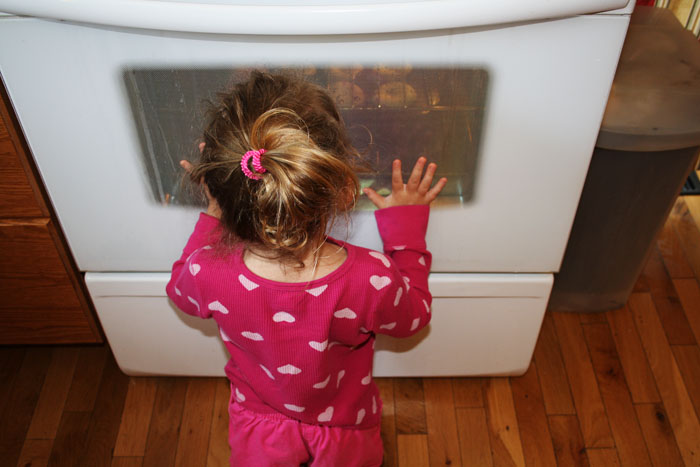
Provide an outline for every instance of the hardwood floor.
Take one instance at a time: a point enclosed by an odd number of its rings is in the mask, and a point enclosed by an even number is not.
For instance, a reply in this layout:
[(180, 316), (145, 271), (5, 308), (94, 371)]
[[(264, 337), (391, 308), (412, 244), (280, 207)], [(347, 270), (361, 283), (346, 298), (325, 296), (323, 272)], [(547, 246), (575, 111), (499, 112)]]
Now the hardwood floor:
[[(700, 196), (679, 198), (625, 307), (605, 313), (579, 314), (547, 313), (530, 368), (523, 376), (507, 378), (418, 378), (377, 380), (385, 405), (382, 427), (386, 466), (464, 465), (469, 466), (700, 466)], [(0, 466), (227, 466), (227, 421), (228, 385), (223, 378), (130, 378), (120, 373), (108, 348), (101, 346), (65, 346), (57, 347), (0, 347)]]

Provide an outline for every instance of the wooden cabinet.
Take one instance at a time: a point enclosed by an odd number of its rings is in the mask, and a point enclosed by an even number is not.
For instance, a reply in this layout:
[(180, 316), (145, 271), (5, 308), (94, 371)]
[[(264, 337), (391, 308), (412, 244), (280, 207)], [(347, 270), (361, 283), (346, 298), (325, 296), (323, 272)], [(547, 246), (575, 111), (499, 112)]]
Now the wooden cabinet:
[(0, 304), (0, 344), (41, 344), (102, 342), (102, 336), (86, 293), (82, 276), (76, 269), (36, 173), (4, 89), (0, 89), (0, 210)]

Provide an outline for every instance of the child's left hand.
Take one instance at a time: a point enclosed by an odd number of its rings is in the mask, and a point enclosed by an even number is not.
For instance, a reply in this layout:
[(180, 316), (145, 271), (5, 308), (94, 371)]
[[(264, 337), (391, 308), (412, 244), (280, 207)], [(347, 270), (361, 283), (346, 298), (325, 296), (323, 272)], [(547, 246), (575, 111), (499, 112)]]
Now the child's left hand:
[[(221, 210), (216, 199), (212, 196), (203, 178), (199, 181), (203, 188), (208, 201), (208, 205), (206, 213), (211, 216), (220, 219), (221, 217)], [(186, 160), (181, 160), (180, 165), (188, 174), (191, 173), (192, 168), (192, 164)], [(202, 149), (203, 150), (205, 143), (200, 143), (199, 148), (201, 153)]]

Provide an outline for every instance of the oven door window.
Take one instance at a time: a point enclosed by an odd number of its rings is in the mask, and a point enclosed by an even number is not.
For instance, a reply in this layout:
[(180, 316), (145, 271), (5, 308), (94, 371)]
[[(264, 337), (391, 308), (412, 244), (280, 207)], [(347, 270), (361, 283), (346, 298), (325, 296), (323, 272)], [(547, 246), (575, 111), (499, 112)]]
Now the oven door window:
[[(420, 155), (438, 164), (437, 177), (447, 176), (448, 182), (438, 201), (449, 203), (469, 203), (474, 191), (488, 80), (487, 71), (478, 68), (355, 65), (346, 67), (256, 68), (298, 76), (326, 88), (336, 101), (354, 144), (364, 158), (358, 172), (362, 187), (372, 187), (381, 194), (389, 194), (391, 185), (391, 162), (396, 158), (401, 159), (405, 177)], [(203, 201), (185, 181), (179, 161), (183, 159), (195, 160), (208, 102), (215, 99), (217, 94), (246, 79), (253, 67), (229, 69), (126, 69), (124, 79), (141, 144), (145, 168), (155, 201), (167, 205), (199, 204)], [(371, 203), (363, 196), (357, 209), (372, 209)]]

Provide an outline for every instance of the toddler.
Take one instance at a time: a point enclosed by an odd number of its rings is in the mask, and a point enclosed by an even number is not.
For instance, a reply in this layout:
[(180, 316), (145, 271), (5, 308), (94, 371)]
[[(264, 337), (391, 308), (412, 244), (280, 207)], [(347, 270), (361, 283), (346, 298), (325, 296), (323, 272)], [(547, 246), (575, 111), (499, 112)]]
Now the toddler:
[(202, 184), (209, 201), (207, 212), (201, 214), (180, 259), (174, 263), (166, 293), (184, 313), (215, 320), (230, 357), (225, 369), (231, 386), (229, 434), (231, 465), (254, 466), (277, 465), (381, 465), (383, 453), (380, 431), (381, 401), (371, 373), (376, 333), (405, 338), (429, 324), (431, 299), (427, 284), (431, 261), (425, 242), (430, 203), (447, 183), (443, 177), (431, 189), (436, 167), (420, 157), (404, 185), (398, 159), (392, 165), (392, 193), (385, 198), (367, 187), (364, 192), (379, 209), (374, 213), (384, 245), (384, 253), (355, 246), (327, 236), (328, 225), (351, 210), (360, 191), (354, 168), (358, 153), (351, 145), (338, 110), (325, 90), (308, 82), (254, 71), (248, 81), (238, 85), (211, 110), (198, 163), (181, 162), (193, 181)]

